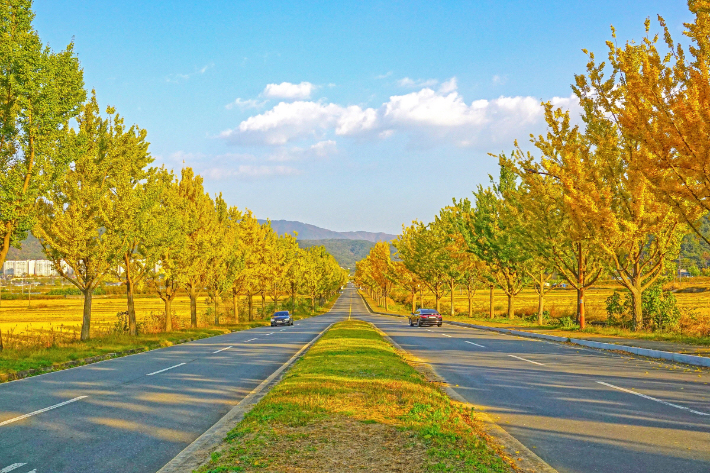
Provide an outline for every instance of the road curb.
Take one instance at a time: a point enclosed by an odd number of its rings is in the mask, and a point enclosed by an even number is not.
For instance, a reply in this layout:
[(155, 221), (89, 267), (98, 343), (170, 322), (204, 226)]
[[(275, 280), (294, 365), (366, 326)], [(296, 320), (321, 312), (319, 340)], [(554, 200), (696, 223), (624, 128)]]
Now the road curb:
[(261, 383), (210, 428), (201, 435), (156, 473), (184, 473), (191, 472), (201, 466), (209, 460), (211, 454), (222, 442), (225, 437), (264, 396), (269, 392), (271, 388), (279, 382), (288, 369), (312, 347), (336, 322), (333, 322), (305, 345), (285, 363)]
[(458, 393), (440, 376), (432, 365), (415, 357), (405, 350), (394, 340), (372, 323), (368, 322), (381, 336), (397, 350), (408, 355), (410, 365), (427, 379), (436, 382), (451, 399), (473, 409), (473, 416), (483, 423), (485, 433), (503, 450), (504, 454), (510, 458), (516, 468), (527, 473), (558, 473), (557, 471), (501, 427), (489, 416), (478, 407), (468, 402)]
[[(542, 334), (534, 332), (516, 330), (452, 321), (444, 321), (445, 324), (490, 331), (521, 337), (566, 343), (570, 343), (591, 348), (604, 350), (625, 352), (641, 356), (697, 366), (706, 367), (710, 367), (710, 357), (683, 354), (623, 345), (590, 341), (590, 340), (579, 339)], [(383, 315), (397, 317), (406, 317), (404, 315), (374, 311), (370, 306), (366, 299), (360, 295), (369, 311), (373, 314)]]

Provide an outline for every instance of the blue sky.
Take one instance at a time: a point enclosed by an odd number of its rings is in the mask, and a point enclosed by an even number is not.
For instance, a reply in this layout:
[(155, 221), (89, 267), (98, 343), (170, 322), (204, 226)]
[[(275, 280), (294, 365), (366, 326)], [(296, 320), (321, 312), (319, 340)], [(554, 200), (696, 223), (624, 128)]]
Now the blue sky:
[(253, 210), (260, 218), (298, 220), (338, 231), (363, 230), (399, 233), (402, 224), (416, 219), (428, 221), (454, 197), (464, 197), (498, 171), (495, 159), (486, 154), (511, 150), (515, 138), (525, 143), (529, 134), (543, 131), (539, 102), (549, 100), (574, 110), (570, 87), (574, 74), (585, 71), (584, 47), (603, 57), (612, 24), (617, 28), (619, 41), (642, 38), (644, 18), (664, 15), (677, 40), (690, 16), (684, 0), (663, 0), (404, 2), (340, 2), (134, 1), (94, 1), (35, 0), (35, 27), (44, 41), (59, 50), (72, 39), (84, 69), (87, 89), (95, 88), (101, 105), (113, 104), (128, 121), (146, 129), (155, 161), (177, 170), (187, 164), (203, 175), (208, 192), (222, 192), (229, 204)]

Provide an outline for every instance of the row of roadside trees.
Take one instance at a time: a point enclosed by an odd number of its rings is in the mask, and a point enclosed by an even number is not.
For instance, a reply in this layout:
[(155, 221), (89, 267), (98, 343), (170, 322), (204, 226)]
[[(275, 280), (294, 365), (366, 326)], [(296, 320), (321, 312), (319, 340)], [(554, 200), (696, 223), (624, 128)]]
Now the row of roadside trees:
[[(379, 294), (385, 294), (394, 283), (415, 293), (415, 288), (427, 287), (437, 304), (447, 292), (453, 299), (454, 287), (466, 286), (469, 290), (469, 314), (472, 288), (483, 285), (491, 291), (491, 317), (493, 313), (493, 288), (501, 288), (508, 298), (508, 317), (515, 313), (515, 298), (525, 286), (533, 286), (539, 295), (538, 319), (542, 321), (544, 297), (552, 277), (562, 278), (577, 290), (577, 321), (585, 328), (585, 294), (604, 275), (610, 275), (627, 290), (632, 327), (666, 328), (662, 293), (655, 309), (644, 310), (644, 294), (657, 293), (658, 284), (677, 255), (682, 237), (691, 231), (710, 244), (698, 221), (710, 210), (710, 11), (704, 1), (691, 0), (687, 3), (694, 18), (684, 32), (691, 44), (686, 48), (674, 41), (662, 17), (658, 19), (661, 35), (651, 35), (651, 21), (646, 22), (647, 36), (639, 43), (630, 42), (620, 46), (608, 41), (608, 61), (599, 63), (593, 53), (588, 53), (587, 73), (576, 76), (572, 88), (582, 110), (579, 120), (549, 103), (543, 103), (548, 132), (530, 138), (536, 152), (526, 152), (516, 143), (513, 153), (499, 155), (500, 176), (487, 187), (479, 186), (471, 199), (455, 200), (428, 225), (414, 221), (394, 242), (400, 262), (389, 261), (389, 251), (375, 250), (358, 266), (357, 281)], [(374, 262), (387, 258), (388, 264)]]
[(81, 340), (90, 338), (92, 295), (107, 277), (118, 278), (126, 287), (129, 333), (138, 333), (133, 294), (137, 285), (147, 283), (165, 303), (165, 331), (172, 330), (171, 304), (180, 290), (190, 295), (191, 325), (197, 326), (197, 297), (205, 292), (213, 305), (214, 323), (219, 324), (223, 299), (232, 298), (233, 320), (239, 322), (239, 297), (247, 298), (249, 321), (254, 319), (253, 297), (261, 296), (262, 308), (268, 296), (275, 305), (288, 296), (294, 304), (297, 294), (310, 296), (314, 312), (317, 300), (332, 295), (347, 279), (347, 274), (322, 247), (300, 250), (293, 235), (278, 236), (268, 223), (259, 223), (251, 212), (228, 206), (220, 194), (211, 196), (204, 191), (202, 178), (186, 167), (179, 178), (163, 167), (154, 167), (145, 130), (134, 125), (129, 127), (112, 106), (102, 114), (94, 93), (87, 100), (81, 67), (71, 44), (59, 54), (44, 46), (32, 26), (31, 1), (13, 0), (0, 5), (0, 210), (0, 267), (12, 245), (18, 247), (31, 230), (38, 238), (59, 274), (75, 285), (85, 296)]

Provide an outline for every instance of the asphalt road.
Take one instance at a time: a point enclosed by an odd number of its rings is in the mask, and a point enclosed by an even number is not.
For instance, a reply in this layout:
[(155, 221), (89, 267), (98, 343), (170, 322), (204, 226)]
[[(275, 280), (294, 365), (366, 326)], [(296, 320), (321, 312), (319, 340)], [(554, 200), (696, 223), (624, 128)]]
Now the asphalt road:
[(349, 289), (342, 300), (352, 302), (353, 317), (374, 323), (406, 350), (426, 361), (469, 402), (482, 408), (506, 430), (560, 472), (709, 473), (710, 466), (710, 371), (679, 367), (606, 352), (571, 347), (566, 345), (503, 335), (492, 332), (449, 325), (441, 327), (409, 327), (405, 318), (370, 315), (360, 297)]
[(299, 321), (292, 327), (261, 327), (21, 380), (0, 385), (0, 473), (99, 473), (103, 472), (154, 473), (211, 426), (244, 397), (331, 323), (348, 316), (349, 304), (340, 299), (328, 314)]

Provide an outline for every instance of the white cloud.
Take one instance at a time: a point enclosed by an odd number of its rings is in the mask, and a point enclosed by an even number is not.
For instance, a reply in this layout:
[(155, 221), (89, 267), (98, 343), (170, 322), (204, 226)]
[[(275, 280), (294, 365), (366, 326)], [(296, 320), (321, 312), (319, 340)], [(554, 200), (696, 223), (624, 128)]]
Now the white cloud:
[(266, 97), (272, 98), (295, 99), (299, 99), (301, 100), (310, 98), (311, 94), (315, 90), (315, 86), (309, 82), (302, 82), (299, 84), (295, 84), (287, 82), (283, 82), (280, 84), (268, 84), (262, 94)]
[(323, 104), (315, 102), (298, 101), (289, 103), (282, 102), (267, 112), (250, 117), (242, 122), (237, 129), (223, 131), (220, 136), (241, 144), (257, 144), (282, 145), (290, 141), (310, 136), (322, 135), (326, 130), (333, 128), (336, 134), (341, 135), (353, 134), (374, 127), (377, 118), (375, 109), (363, 109), (358, 106), (343, 107), (336, 104)]
[(456, 91), (458, 88), (457, 81), (456, 77), (452, 77), (451, 79), (442, 83), (439, 89), (439, 92), (443, 94), (447, 94), (451, 92)]
[[(236, 128), (222, 132), (220, 136), (236, 144), (278, 147), (307, 140), (327, 142), (334, 136), (350, 136), (381, 141), (399, 133), (409, 137), (410, 143), (426, 147), (443, 144), (493, 150), (512, 145), (514, 138), (523, 140), (531, 133), (543, 132), (544, 126), (544, 114), (538, 98), (527, 96), (501, 96), (495, 99), (482, 99), (466, 102), (457, 89), (457, 82), (455, 77), (441, 84), (438, 90), (426, 87), (411, 93), (392, 96), (378, 108), (363, 108), (357, 105), (345, 106), (333, 103), (306, 101), (282, 102), (266, 112), (249, 117)], [(580, 110), (575, 96), (550, 98), (553, 105), (570, 109), (575, 116)], [(291, 159), (302, 156), (306, 148), (293, 148), (278, 151)]]
[(318, 157), (326, 157), (333, 154), (337, 153), (337, 143), (333, 140), (324, 140), (326, 141), (321, 141), (313, 145), (308, 150)]
[(422, 80), (423, 79), (414, 80), (406, 76), (405, 78), (398, 80), (397, 83), (400, 87), (413, 88), (426, 87), (430, 87), (438, 84), (438, 80), (434, 79)]
[(266, 105), (267, 101), (259, 101), (255, 99), (250, 99), (244, 100), (238, 97), (235, 101), (230, 103), (225, 106), (226, 109), (232, 109), (236, 107), (243, 109), (257, 109), (261, 108)]
[(393, 75), (393, 71), (389, 71), (386, 73), (375, 76), (375, 79), (384, 79), (389, 77)]

